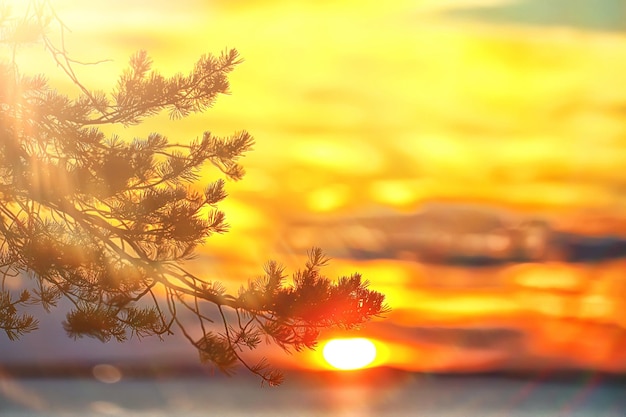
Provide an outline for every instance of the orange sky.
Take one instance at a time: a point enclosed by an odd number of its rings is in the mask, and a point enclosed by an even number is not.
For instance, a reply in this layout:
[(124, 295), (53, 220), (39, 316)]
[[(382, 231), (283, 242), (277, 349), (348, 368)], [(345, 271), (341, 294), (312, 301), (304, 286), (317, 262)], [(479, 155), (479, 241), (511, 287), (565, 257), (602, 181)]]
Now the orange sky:
[[(186, 71), (200, 54), (236, 47), (246, 61), (231, 75), (232, 95), (220, 98), (213, 110), (172, 123), (165, 114), (134, 128), (121, 128), (119, 133), (130, 138), (157, 130), (180, 142), (197, 137), (206, 129), (222, 136), (244, 128), (254, 135), (257, 145), (244, 161), (248, 174), (242, 182), (228, 184), (230, 198), (222, 204), (233, 230), (212, 239), (202, 253), (217, 259), (192, 267), (222, 277), (235, 289), (239, 280), (258, 274), (268, 255), (295, 266), (305, 253), (284, 247), (291, 221), (419, 211), (425, 202), (482, 203), (524, 213), (542, 213), (570, 229), (582, 229), (577, 219), (597, 216), (620, 217), (625, 207), (626, 124), (622, 123), (626, 93), (626, 36), (566, 27), (531, 27), (498, 25), (445, 18), (446, 10), (505, 1), (302, 1), (104, 0), (89, 1), (53, 0), (56, 10), (72, 31), (66, 41), (71, 56), (82, 61), (111, 60), (102, 64), (76, 68), (81, 81), (92, 88), (110, 88), (134, 51), (145, 48), (154, 59), (155, 68), (165, 73)], [(360, 261), (335, 258), (328, 274), (362, 272), (376, 289), (386, 293), (393, 311), (387, 320), (368, 325), (362, 333), (377, 339), (382, 354), (376, 363), (412, 369), (482, 369), (486, 367), (554, 364), (626, 369), (623, 336), (613, 328), (626, 326), (615, 292), (626, 290), (620, 262), (590, 268), (556, 263), (520, 265), (476, 272), (396, 260)], [(522, 335), (491, 348), (469, 348), (456, 342), (459, 328), (509, 329)], [(70, 86), (35, 46), (22, 49), (17, 57), (24, 71), (45, 69), (53, 84), (64, 90)], [(431, 326), (448, 328), (446, 342), (433, 342), (431, 333), (416, 338), (412, 330)], [(319, 354), (305, 354), (310, 367), (319, 367)], [(302, 356), (291, 356), (286, 363), (301, 363)]]

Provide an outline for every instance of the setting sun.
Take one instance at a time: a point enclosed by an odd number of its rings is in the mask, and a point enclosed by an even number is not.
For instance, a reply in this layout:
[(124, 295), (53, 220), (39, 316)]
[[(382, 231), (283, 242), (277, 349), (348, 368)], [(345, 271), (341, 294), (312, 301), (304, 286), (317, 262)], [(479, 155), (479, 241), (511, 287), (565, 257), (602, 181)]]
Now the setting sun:
[(342, 370), (352, 370), (365, 367), (373, 362), (377, 353), (376, 348), (372, 341), (364, 338), (348, 338), (344, 339), (333, 339), (327, 342), (323, 349), (323, 358), (333, 367)]

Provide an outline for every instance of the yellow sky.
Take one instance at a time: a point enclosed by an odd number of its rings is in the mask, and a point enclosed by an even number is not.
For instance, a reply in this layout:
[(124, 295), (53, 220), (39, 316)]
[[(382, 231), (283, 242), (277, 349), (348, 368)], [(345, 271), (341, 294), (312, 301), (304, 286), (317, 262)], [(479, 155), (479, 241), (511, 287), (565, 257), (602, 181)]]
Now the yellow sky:
[[(286, 221), (313, 216), (356, 215), (386, 209), (415, 210), (428, 201), (482, 202), (522, 210), (556, 210), (562, 214), (590, 209), (611, 213), (623, 212), (626, 204), (623, 194), (626, 183), (626, 124), (622, 123), (626, 102), (626, 39), (623, 35), (587, 32), (565, 27), (542, 28), (499, 26), (441, 18), (444, 10), (498, 1), (300, 1), (106, 0), (89, 1), (51, 0), (57, 11), (72, 32), (65, 41), (72, 56), (82, 61), (112, 60), (98, 65), (76, 68), (81, 80), (94, 89), (112, 87), (132, 52), (145, 48), (154, 59), (155, 68), (167, 74), (188, 69), (200, 54), (236, 47), (246, 61), (231, 76), (232, 95), (220, 98), (213, 110), (174, 123), (160, 116), (141, 126), (125, 129), (129, 137), (159, 130), (178, 142), (197, 137), (206, 129), (222, 136), (244, 128), (253, 134), (258, 145), (243, 161), (249, 174), (242, 182), (228, 185), (231, 196), (221, 207), (227, 212), (233, 231), (210, 241), (207, 252), (229, 258), (236, 247), (241, 270), (228, 266), (210, 266), (206, 270), (245, 275), (262, 264), (281, 238), (274, 233)], [(409, 309), (419, 301), (422, 313), (467, 316), (520, 315), (527, 304), (511, 286), (505, 292), (460, 294), (447, 304), (407, 286), (419, 273), (419, 266), (400, 262), (357, 263), (339, 260), (334, 271), (364, 270), (373, 287), (387, 293), (393, 308)], [(54, 84), (66, 89), (59, 72), (45, 62), (34, 46), (19, 52), (25, 69), (45, 69)]]
[[(132, 52), (146, 48), (155, 60), (155, 67), (164, 72), (184, 71), (201, 54), (235, 46), (246, 60), (231, 76), (233, 96), (222, 98), (211, 112), (176, 123), (163, 124), (163, 118), (133, 131), (144, 132), (157, 128), (181, 139), (198, 136), (204, 128), (224, 134), (243, 128), (253, 133), (259, 144), (246, 161), (252, 175), (231, 189), (242, 198), (264, 206), (263, 197), (284, 201), (286, 211), (330, 212), (343, 209), (353, 211), (371, 204), (411, 209), (428, 199), (482, 200), (518, 206), (622, 208), (621, 188), (626, 179), (620, 168), (626, 158), (625, 129), (620, 119), (626, 92), (620, 81), (626, 65), (626, 50), (623, 37), (564, 29), (520, 29), (447, 21), (437, 16), (437, 2), (393, 2), (393, 6), (376, 2), (302, 2), (279, 1), (235, 2), (178, 1), (83, 2), (58, 0), (53, 3), (73, 33), (66, 38), (71, 55), (86, 61), (108, 58), (113, 62), (78, 69), (85, 84), (105, 88), (112, 85)], [(450, 1), (439, 3), (441, 9), (491, 2)]]

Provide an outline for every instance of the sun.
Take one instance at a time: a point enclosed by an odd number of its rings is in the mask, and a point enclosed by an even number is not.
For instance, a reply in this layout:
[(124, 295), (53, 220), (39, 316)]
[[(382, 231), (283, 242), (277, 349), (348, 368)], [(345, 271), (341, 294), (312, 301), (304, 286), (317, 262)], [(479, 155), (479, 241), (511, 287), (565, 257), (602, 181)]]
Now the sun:
[(373, 342), (365, 338), (339, 338), (328, 341), (323, 347), (322, 354), (327, 363), (336, 369), (345, 370), (353, 370), (365, 367), (373, 362), (376, 357), (377, 351)]

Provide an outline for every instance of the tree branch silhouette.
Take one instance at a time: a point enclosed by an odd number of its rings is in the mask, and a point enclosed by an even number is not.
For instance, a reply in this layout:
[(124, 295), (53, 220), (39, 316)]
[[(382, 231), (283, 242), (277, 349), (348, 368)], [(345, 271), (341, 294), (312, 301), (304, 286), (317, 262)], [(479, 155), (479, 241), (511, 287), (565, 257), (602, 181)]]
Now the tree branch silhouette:
[[(0, 326), (11, 340), (37, 328), (37, 319), (19, 310), (30, 303), (53, 309), (62, 297), (73, 305), (62, 324), (69, 337), (92, 337), (103, 341), (155, 335), (160, 337), (179, 331), (198, 350), (200, 361), (212, 364), (227, 374), (239, 363), (271, 385), (279, 384), (283, 377), (264, 360), (254, 364), (248, 363), (243, 352), (257, 348), (264, 338), (289, 351), (314, 347), (321, 329), (334, 326), (351, 328), (388, 311), (382, 294), (368, 289), (368, 283), (357, 274), (332, 281), (320, 273), (327, 260), (320, 249), (314, 247), (304, 268), (293, 275), (293, 283), (287, 285), (284, 267), (269, 261), (262, 276), (229, 295), (221, 283), (197, 276), (185, 268), (185, 262), (193, 258), (196, 250), (211, 235), (228, 231), (225, 214), (216, 207), (227, 196), (224, 179), (240, 180), (245, 172), (238, 160), (253, 147), (254, 139), (244, 130), (222, 138), (207, 131), (187, 144), (178, 144), (158, 133), (126, 141), (115, 134), (107, 136), (100, 127), (137, 124), (165, 110), (173, 119), (208, 110), (220, 95), (229, 93), (228, 74), (242, 61), (235, 49), (200, 57), (189, 73), (166, 77), (152, 69), (152, 62), (145, 51), (136, 53), (109, 93), (89, 90), (76, 76), (64, 45), (56, 47), (43, 30), (56, 21), (63, 37), (66, 28), (47, 1), (31, 2), (25, 17), (14, 25), (2, 18), (3, 42), (12, 47), (12, 62), (0, 63)], [(54, 61), (81, 91), (75, 99), (49, 87), (44, 75), (22, 75), (16, 70), (15, 53), (20, 36), (41, 41)], [(34, 285), (16, 296), (6, 283), (8, 277), (28, 277)], [(207, 182), (200, 171), (209, 163), (224, 176)], [(202, 335), (194, 334), (182, 316), (194, 316)], [(30, 38), (23, 33), (34, 28), (36, 33)]]

